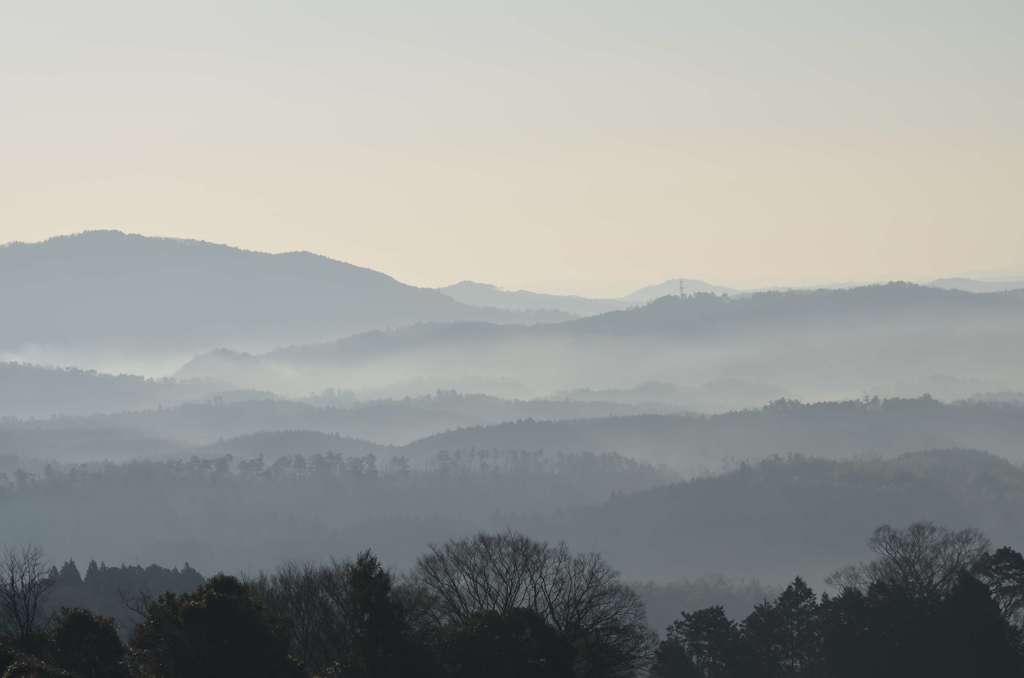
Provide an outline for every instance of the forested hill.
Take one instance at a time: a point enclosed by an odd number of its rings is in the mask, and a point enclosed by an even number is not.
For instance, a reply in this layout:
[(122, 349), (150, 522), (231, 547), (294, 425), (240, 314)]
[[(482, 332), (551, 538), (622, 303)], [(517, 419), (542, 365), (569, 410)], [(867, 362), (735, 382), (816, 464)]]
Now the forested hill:
[(832, 461), (795, 457), (742, 466), (731, 472), (612, 498), (602, 506), (564, 512), (552, 517), (522, 522), (535, 535), (568, 539), (572, 547), (598, 551), (635, 577), (669, 578), (717, 572), (736, 577), (761, 577), (768, 581), (780, 581), (794, 568), (810, 578), (823, 578), (841, 564), (864, 558), (864, 536), (880, 524), (905, 525), (925, 518), (955, 527), (978, 526), (996, 542), (1024, 547), (1024, 468), (983, 452), (952, 450), (908, 454), (889, 461)]
[(715, 573), (782, 584), (796, 571), (814, 580), (866, 556), (864, 537), (880, 524), (904, 525), (927, 518), (952, 527), (977, 526), (999, 544), (1024, 547), (1024, 469), (984, 452), (940, 451), (905, 455), (893, 460), (837, 461), (800, 457), (772, 459), (681, 483), (660, 470), (618, 456), (521, 452), (440, 453), (419, 468), (401, 463), (378, 464), (370, 457), (318, 454), (269, 460), (232, 457), (47, 468), (42, 474), (0, 474), (0, 505), (9, 542), (36, 542), (51, 554), (101, 554), (115, 562), (186, 560), (204, 571), (256, 569), (289, 560), (344, 558), (370, 546), (398, 567), (407, 567), (428, 544), (486, 529), (515, 528), (553, 542), (565, 540), (575, 549), (601, 553), (628, 578), (669, 581)]

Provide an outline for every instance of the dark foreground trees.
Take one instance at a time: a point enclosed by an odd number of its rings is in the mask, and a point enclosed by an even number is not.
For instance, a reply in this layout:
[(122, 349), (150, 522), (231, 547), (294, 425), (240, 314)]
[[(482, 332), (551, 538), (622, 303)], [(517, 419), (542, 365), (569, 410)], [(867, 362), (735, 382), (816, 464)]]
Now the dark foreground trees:
[(369, 551), (353, 560), (321, 566), (292, 564), (248, 582), (219, 574), (189, 594), (168, 593), (148, 601), (127, 647), (111, 620), (80, 609), (63, 609), (22, 640), (17, 625), (6, 624), (0, 638), (0, 677), (59, 676), (63, 678), (208, 678), (216, 676), (338, 678), (637, 678), (648, 675), (657, 678), (1018, 678), (1024, 675), (1024, 636), (1020, 625), (1024, 602), (1024, 556), (1008, 547), (993, 551), (981, 534), (917, 524), (906, 529), (880, 528), (869, 542), (878, 557), (841, 574), (836, 595), (818, 595), (800, 578), (738, 622), (716, 605), (680, 615), (656, 649), (645, 624), (643, 606), (602, 559), (510, 533), (482, 535), (433, 547), (406, 578), (394, 578)]
[(134, 631), (131, 642), (131, 663), (136, 675), (147, 678), (217, 678), (225, 676), (246, 676), (252, 678), (285, 678), (304, 675), (299, 666), (289, 655), (289, 643), (284, 621), (273, 616), (247, 586), (234, 577), (217, 575), (190, 595), (165, 594), (145, 605), (145, 619)]
[(511, 532), (457, 540), (430, 549), (407, 579), (397, 583), (372, 554), (364, 553), (352, 562), (319, 566), (289, 565), (254, 582), (254, 588), (276, 614), (289, 620), (289, 635), (292, 652), (315, 674), (372, 678), (501, 675), (529, 678), (632, 676), (646, 665), (653, 643), (639, 598), (599, 556), (571, 554), (564, 545), (551, 546)]
[(277, 616), (288, 621), (287, 630), (291, 652), (311, 672), (318, 675), (358, 678), (391, 678), (429, 676), (435, 674), (434, 663), (427, 651), (414, 635), (409, 607), (395, 588), (392, 576), (371, 552), (364, 552), (353, 561), (322, 566), (288, 564), (272, 575), (260, 577), (253, 584), (253, 589)]
[(411, 587), (422, 595), (427, 615), (433, 627), (441, 629), (477, 623), (482, 615), (493, 613), (506, 618), (527, 611), (549, 626), (572, 650), (573, 675), (611, 678), (634, 675), (647, 664), (653, 647), (653, 636), (647, 629), (643, 605), (635, 592), (620, 581), (617, 573), (597, 554), (572, 554), (564, 544), (554, 546), (533, 541), (522, 534), (484, 534), (434, 547), (419, 560), (410, 580)]
[(30, 647), (41, 630), (44, 599), (54, 583), (42, 551), (33, 545), (18, 549), (7, 549), (0, 553), (0, 637), (6, 637), (22, 647)]
[(878, 556), (874, 561), (841, 572), (835, 580), (842, 583), (838, 595), (818, 597), (798, 578), (777, 599), (760, 604), (741, 624), (734, 623), (717, 607), (684, 614), (670, 629), (658, 650), (652, 673), (657, 678), (905, 678), (913, 675), (934, 678), (1007, 678), (1024, 675), (1024, 655), (1016, 584), (1024, 579), (1024, 561), (1013, 549), (1001, 549), (990, 555), (986, 539), (972, 530), (952, 531), (921, 522), (903, 530), (881, 527), (868, 543)]

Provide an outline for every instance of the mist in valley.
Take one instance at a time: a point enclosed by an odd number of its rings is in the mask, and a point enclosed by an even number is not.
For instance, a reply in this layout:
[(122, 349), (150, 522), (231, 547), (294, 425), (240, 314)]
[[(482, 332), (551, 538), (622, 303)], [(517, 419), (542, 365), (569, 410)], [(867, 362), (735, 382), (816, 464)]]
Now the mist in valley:
[(774, 6), (757, 3), (516, 3), (500, 8), (471, 3), (117, 4), (13, 5), (0, 16), (1, 163), (0, 168), (0, 678), (1018, 678), (1024, 674), (1024, 223), (1020, 198), (1024, 15), (1014, 3)]

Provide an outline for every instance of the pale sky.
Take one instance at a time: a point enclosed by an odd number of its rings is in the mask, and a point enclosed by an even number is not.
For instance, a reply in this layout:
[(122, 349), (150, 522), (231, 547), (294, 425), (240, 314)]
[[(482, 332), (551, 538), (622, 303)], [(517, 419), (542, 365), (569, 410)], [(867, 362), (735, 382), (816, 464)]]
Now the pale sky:
[(412, 284), (438, 286), (466, 279), (552, 291), (611, 295), (680, 275), (736, 286), (931, 278), (955, 274), (1020, 275), (1024, 266), (1024, 1), (998, 1), (580, 1), (193, 2), (0, 0), (0, 240), (35, 240), (96, 227), (203, 239), (267, 251), (308, 250), (380, 270)]

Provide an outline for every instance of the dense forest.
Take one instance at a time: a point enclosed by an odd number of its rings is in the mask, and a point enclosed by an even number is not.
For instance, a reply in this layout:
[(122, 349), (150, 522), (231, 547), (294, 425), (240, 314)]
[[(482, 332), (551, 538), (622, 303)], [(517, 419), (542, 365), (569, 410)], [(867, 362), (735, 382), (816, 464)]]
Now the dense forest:
[[(997, 548), (977, 529), (952, 530), (921, 521), (904, 528), (881, 526), (867, 542), (873, 557), (838, 570), (828, 579), (832, 592), (818, 594), (798, 575), (779, 594), (762, 599), (740, 622), (729, 617), (720, 603), (682, 611), (665, 629), (651, 629), (642, 598), (598, 555), (536, 541), (512, 532), (482, 534), (430, 546), (406, 573), (389, 572), (371, 551), (346, 561), (286, 564), (271, 572), (239, 577), (219, 574), (203, 582), (193, 570), (90, 567), (83, 581), (73, 563), (47, 570), (42, 553), (31, 546), (7, 551), (0, 562), (0, 669), (4, 676), (161, 678), (346, 676), (356, 678), (475, 678), (484, 675), (508, 678), (840, 678), (930, 676), (937, 678), (1012, 678), (1024, 672), (1024, 557), (1010, 547)], [(108, 596), (111, 585), (133, 592), (122, 596), (123, 608), (133, 615), (125, 626), (92, 607), (88, 592)]]

